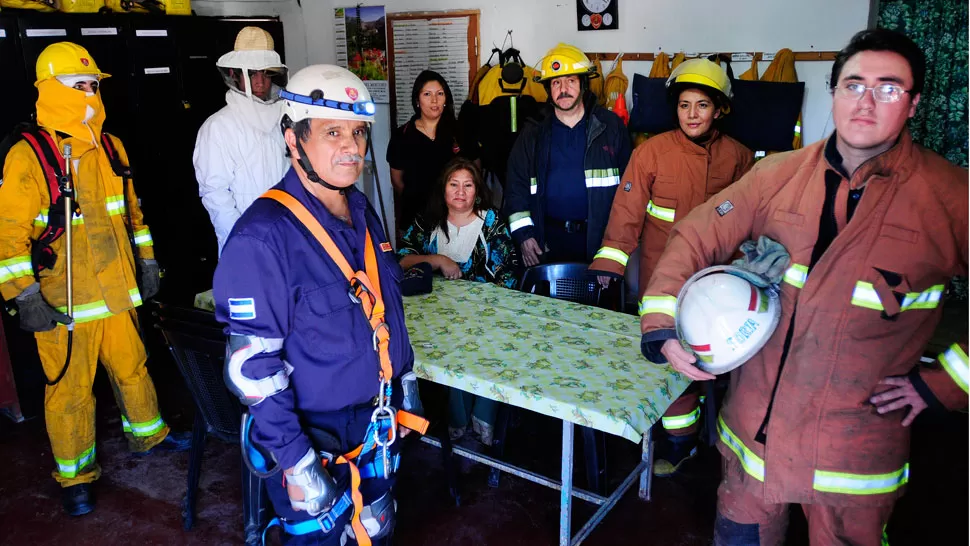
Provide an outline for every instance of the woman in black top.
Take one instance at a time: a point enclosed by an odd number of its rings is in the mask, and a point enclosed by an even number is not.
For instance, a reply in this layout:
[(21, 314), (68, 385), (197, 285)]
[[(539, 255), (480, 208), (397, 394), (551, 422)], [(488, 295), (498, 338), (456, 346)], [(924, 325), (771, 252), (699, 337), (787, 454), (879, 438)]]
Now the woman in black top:
[(442, 76), (434, 71), (426, 70), (417, 77), (412, 90), (412, 103), (415, 113), (409, 121), (394, 131), (389, 142), (386, 158), (391, 170), (391, 179), (398, 205), (396, 224), (399, 230), (409, 226), (417, 215), (426, 208), (430, 193), (445, 164), (461, 151), (457, 136), (453, 97), (450, 88)]

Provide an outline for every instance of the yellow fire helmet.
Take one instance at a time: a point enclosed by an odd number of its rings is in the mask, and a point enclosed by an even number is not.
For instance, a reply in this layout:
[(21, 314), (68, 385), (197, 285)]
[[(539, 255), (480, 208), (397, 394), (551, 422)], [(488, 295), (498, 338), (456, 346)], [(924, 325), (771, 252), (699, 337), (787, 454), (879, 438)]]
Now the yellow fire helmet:
[(733, 96), (730, 79), (722, 68), (712, 61), (705, 59), (690, 59), (678, 65), (671, 73), (666, 83), (669, 95), (675, 99), (682, 89), (690, 87), (702, 87), (720, 93), (727, 102), (722, 106), (722, 110), (726, 115), (730, 110), (730, 101)]
[(599, 76), (595, 66), (581, 50), (571, 45), (561, 43), (549, 50), (541, 60), (538, 72), (534, 78), (538, 82), (544, 82), (557, 77), (572, 75), (586, 76), (591, 79)]
[(41, 53), (36, 62), (36, 85), (45, 80), (59, 76), (74, 75), (92, 75), (100, 80), (111, 76), (101, 72), (93, 58), (85, 48), (72, 42), (59, 42), (47, 46)]

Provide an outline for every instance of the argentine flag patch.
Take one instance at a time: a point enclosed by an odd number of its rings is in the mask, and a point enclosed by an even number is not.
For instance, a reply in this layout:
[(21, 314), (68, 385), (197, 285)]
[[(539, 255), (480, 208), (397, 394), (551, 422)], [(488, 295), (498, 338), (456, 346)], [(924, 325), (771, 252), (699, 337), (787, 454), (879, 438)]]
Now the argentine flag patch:
[(256, 318), (254, 298), (229, 298), (229, 315), (231, 320), (252, 320)]

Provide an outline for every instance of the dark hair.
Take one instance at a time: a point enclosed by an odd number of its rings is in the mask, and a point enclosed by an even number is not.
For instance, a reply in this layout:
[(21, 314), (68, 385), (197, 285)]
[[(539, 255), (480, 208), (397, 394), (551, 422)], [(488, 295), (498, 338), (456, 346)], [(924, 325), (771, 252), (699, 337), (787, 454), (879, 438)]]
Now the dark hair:
[(902, 33), (886, 29), (862, 30), (853, 36), (847, 46), (839, 52), (833, 65), (829, 84), (831, 90), (836, 87), (845, 63), (852, 57), (858, 53), (866, 51), (886, 51), (896, 53), (906, 59), (910, 67), (913, 77), (913, 83), (911, 91), (911, 97), (922, 92), (924, 85), (926, 69), (926, 62), (924, 53), (914, 41)]
[(475, 200), (473, 204), (474, 213), (479, 213), (490, 208), (492, 201), (491, 191), (485, 183), (481, 170), (475, 162), (461, 156), (457, 156), (445, 165), (430, 195), (426, 215), (430, 227), (439, 227), (448, 241), (448, 209), (445, 199), (445, 193), (449, 179), (458, 171), (467, 171), (471, 174), (475, 189)]
[(443, 89), (445, 94), (445, 106), (442, 116), (442, 120), (452, 120), (455, 118), (454, 111), (454, 101), (452, 93), (449, 86), (443, 77), (439, 73), (429, 70), (424, 70), (417, 77), (412, 88), (411, 101), (416, 116), (420, 116), (419, 97), (424, 86), (428, 83), (433, 81), (439, 83)]

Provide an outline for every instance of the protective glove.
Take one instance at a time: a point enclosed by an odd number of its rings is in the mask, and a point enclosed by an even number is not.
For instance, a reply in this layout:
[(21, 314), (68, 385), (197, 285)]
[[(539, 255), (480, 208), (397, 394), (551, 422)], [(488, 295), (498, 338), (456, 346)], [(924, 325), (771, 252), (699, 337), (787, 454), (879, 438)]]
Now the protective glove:
[(149, 259), (140, 260), (141, 272), (141, 282), (140, 291), (143, 300), (148, 300), (158, 293), (160, 286), (160, 269), (157, 260)]
[(30, 332), (44, 332), (54, 329), (58, 323), (63, 324), (68, 324), (72, 321), (69, 316), (56, 310), (47, 303), (40, 292), (40, 286), (35, 282), (15, 298), (20, 316), (20, 325), (23, 330)]
[(745, 270), (745, 274), (739, 275), (758, 287), (765, 288), (771, 285), (780, 283), (791, 262), (789, 253), (781, 244), (765, 236), (760, 236), (757, 242), (750, 240), (746, 241), (740, 246), (740, 250), (744, 255), (742, 259), (736, 260), (731, 264)]

